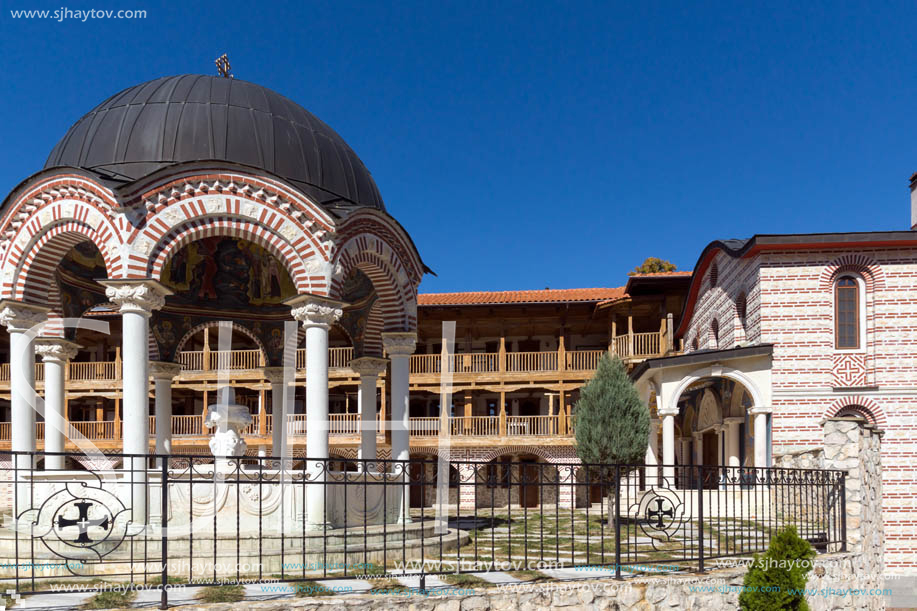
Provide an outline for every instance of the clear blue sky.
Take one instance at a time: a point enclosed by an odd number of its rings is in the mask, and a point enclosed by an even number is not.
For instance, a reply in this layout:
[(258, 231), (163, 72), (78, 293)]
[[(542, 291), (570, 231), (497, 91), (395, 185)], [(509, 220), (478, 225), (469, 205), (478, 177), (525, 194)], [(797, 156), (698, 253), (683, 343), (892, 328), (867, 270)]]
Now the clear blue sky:
[[(141, 0), (42, 3), (35, 0), (3, 0), (0, 18), (0, 72), (3, 76), (0, 190), (3, 194), (41, 167), (54, 144), (78, 117), (119, 89), (163, 75), (214, 71), (213, 58), (227, 51), (237, 77), (263, 84), (297, 101), (338, 130), (372, 171), (390, 211), (411, 233), (426, 263), (439, 274), (424, 280), (421, 292), (621, 286), (627, 271), (650, 255), (670, 259), (682, 269), (691, 269), (702, 247), (713, 239), (769, 233), (908, 229), (908, 176), (917, 170), (917, 80), (914, 76), (916, 3), (703, 3), (691, 8), (682, 3), (419, 2), (163, 3)], [(146, 9), (144, 20), (51, 21), (11, 19), (10, 9), (57, 8)]]

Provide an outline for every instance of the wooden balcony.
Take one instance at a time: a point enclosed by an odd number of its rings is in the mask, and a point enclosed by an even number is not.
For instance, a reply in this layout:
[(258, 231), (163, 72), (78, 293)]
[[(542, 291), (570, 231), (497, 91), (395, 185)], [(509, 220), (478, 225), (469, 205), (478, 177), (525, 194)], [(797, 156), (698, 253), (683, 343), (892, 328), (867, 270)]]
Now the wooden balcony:
[[(409, 432), (411, 438), (424, 439), (434, 439), (446, 434), (454, 438), (545, 437), (571, 437), (573, 433), (573, 418), (556, 415), (538, 415), (534, 416), (454, 416), (446, 419), (438, 417), (416, 417), (410, 419)], [(68, 423), (70, 439), (79, 435), (91, 441), (114, 442), (122, 440), (123, 430), (122, 421), (72, 421)], [(210, 433), (204, 426), (204, 415), (172, 415), (171, 422), (173, 441), (182, 445), (183, 441), (205, 443), (210, 437)], [(332, 438), (350, 438), (355, 443), (360, 437), (360, 415), (353, 413), (329, 415), (329, 433)], [(246, 438), (269, 438), (273, 431), (273, 420), (271, 414), (266, 414), (263, 423), (256, 413), (252, 423), (243, 432)], [(287, 432), (290, 437), (304, 441), (307, 425), (305, 414), (292, 414), (287, 417)], [(9, 446), (12, 425), (8, 422), (0, 422), (0, 445)], [(44, 422), (37, 422), (35, 432), (38, 442), (44, 441)], [(152, 440), (155, 435), (157, 423), (154, 416), (150, 416), (150, 436)], [(376, 420), (377, 434), (383, 434), (383, 422)]]

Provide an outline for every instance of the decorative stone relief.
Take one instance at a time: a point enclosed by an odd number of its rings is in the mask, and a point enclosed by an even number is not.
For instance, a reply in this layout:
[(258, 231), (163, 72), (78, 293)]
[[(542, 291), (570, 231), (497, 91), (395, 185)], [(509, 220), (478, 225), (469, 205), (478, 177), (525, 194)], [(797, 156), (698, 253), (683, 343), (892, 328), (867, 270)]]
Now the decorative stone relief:
[(11, 332), (26, 331), (46, 321), (48, 309), (42, 307), (6, 302), (0, 310), (0, 324), (6, 327)]
[(106, 291), (106, 297), (112, 302), (120, 306), (120, 312), (133, 312), (148, 313), (162, 308), (165, 302), (164, 295), (151, 284), (139, 283), (126, 283), (122, 284), (107, 284)]
[(416, 333), (410, 332), (389, 332), (382, 334), (383, 345), (387, 353), (391, 356), (406, 356), (414, 353), (416, 346)]
[(292, 314), (295, 320), (302, 322), (304, 327), (316, 326), (329, 327), (341, 317), (343, 312), (341, 303), (330, 300), (316, 299), (316, 300), (295, 305), (292, 308)]

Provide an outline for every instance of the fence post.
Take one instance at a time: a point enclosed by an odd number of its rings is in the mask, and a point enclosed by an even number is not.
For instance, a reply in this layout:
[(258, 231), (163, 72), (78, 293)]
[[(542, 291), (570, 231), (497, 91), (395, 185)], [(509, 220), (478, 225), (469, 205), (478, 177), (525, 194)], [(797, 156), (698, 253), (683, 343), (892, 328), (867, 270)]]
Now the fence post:
[(621, 571), (621, 549), (620, 506), (620, 465), (616, 463), (614, 480), (615, 490), (615, 579), (622, 580)]
[(698, 473), (697, 481), (698, 503), (698, 555), (699, 567), (698, 572), (704, 573), (704, 512), (703, 489), (704, 477), (702, 465), (697, 465)]
[(841, 472), (840, 477), (840, 506), (841, 548), (840, 552), (847, 552), (847, 535), (846, 516), (847, 512), (846, 503), (846, 472)]
[(168, 609), (168, 555), (167, 551), (168, 543), (167, 531), (168, 509), (168, 469), (169, 459), (167, 455), (161, 460), (161, 532), (162, 536), (161, 545), (162, 555), (161, 592), (161, 600), (160, 609)]

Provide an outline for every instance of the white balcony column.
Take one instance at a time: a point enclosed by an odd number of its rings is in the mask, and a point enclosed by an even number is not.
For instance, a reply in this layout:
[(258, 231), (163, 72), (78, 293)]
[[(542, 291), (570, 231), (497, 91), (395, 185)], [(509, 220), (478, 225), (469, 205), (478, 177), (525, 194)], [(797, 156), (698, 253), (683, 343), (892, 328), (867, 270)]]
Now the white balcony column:
[[(35, 352), (42, 357), (44, 364), (44, 423), (44, 448), (46, 452), (59, 453), (64, 451), (66, 420), (64, 413), (65, 407), (65, 369), (69, 361), (76, 356), (80, 346), (62, 338), (37, 338), (35, 342)], [(47, 470), (62, 470), (65, 465), (65, 455), (46, 455), (44, 465)]]
[(131, 500), (132, 521), (136, 526), (147, 522), (147, 493), (146, 478), (148, 465), (146, 456), (149, 452), (149, 320), (153, 311), (162, 308), (170, 291), (158, 282), (150, 279), (135, 280), (108, 280), (100, 281), (106, 288), (106, 297), (118, 306), (122, 315), (122, 370), (123, 453), (138, 455), (124, 461), (125, 480), (133, 482)]
[[(740, 467), (740, 425), (744, 422), (744, 418), (738, 417), (729, 417), (724, 420), (726, 427), (726, 463), (728, 467), (735, 468)], [(729, 473), (730, 477), (738, 476), (734, 473)]]
[[(375, 461), (377, 457), (377, 447), (376, 438), (377, 430), (376, 415), (377, 411), (376, 400), (376, 384), (378, 376), (384, 372), (388, 362), (386, 359), (370, 357), (362, 357), (350, 361), (350, 368), (360, 376), (360, 386), (358, 403), (360, 423), (359, 427), (361, 440), (358, 458), (362, 460)], [(368, 470), (379, 471), (378, 467), (367, 465)], [(361, 470), (365, 463), (358, 463)]]
[(281, 458), (284, 454), (289, 452), (285, 445), (287, 431), (286, 420), (287, 422), (286, 403), (284, 399), (284, 372), (282, 367), (269, 367), (264, 369), (264, 375), (270, 384), (271, 391), (272, 435), (272, 443), (271, 456)]
[(748, 410), (749, 415), (753, 416), (754, 426), (754, 466), (757, 468), (767, 467), (767, 417), (772, 411), (770, 407), (753, 407)]
[[(395, 473), (401, 475), (407, 483), (407, 462), (409, 458), (409, 385), (410, 357), (416, 346), (416, 332), (390, 332), (382, 334), (384, 348), (391, 361), (391, 413), (392, 431), (391, 435), (392, 459), (403, 462), (394, 466)], [(409, 492), (406, 485), (402, 497), (399, 523), (407, 523), (411, 521), (409, 507)]]
[[(15, 452), (34, 452), (36, 448), (36, 438), (35, 415), (36, 408), (35, 375), (35, 358), (34, 343), (40, 329), (39, 325), (47, 320), (48, 308), (41, 307), (12, 300), (3, 300), (0, 304), (0, 324), (6, 326), (10, 336), (10, 383), (11, 405), (11, 449)], [(33, 464), (32, 456), (24, 455), (16, 458), (16, 466), (20, 469), (30, 469)]]
[[(172, 381), (181, 373), (181, 365), (169, 362), (151, 361), (149, 365), (150, 372), (154, 385), (155, 409), (155, 454), (170, 455), (172, 449), (171, 445), (172, 437), (171, 429), (172, 407)], [(157, 459), (157, 466), (162, 467), (162, 459)]]
[[(291, 307), (293, 318), (302, 323), (306, 331), (306, 446), (307, 468), (311, 473), (311, 481), (324, 481), (329, 468), (328, 365), (329, 332), (331, 325), (341, 317), (345, 304), (328, 298), (310, 295), (301, 295), (286, 302)], [(325, 517), (325, 492), (322, 485), (307, 486), (307, 528), (314, 530), (322, 529), (327, 521)]]
[(676, 462), (675, 449), (675, 417), (678, 413), (678, 409), (670, 410), (661, 409), (657, 411), (662, 421), (663, 463), (663, 476), (665, 480), (662, 486), (674, 487), (675, 483), (675, 466)]

